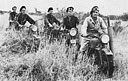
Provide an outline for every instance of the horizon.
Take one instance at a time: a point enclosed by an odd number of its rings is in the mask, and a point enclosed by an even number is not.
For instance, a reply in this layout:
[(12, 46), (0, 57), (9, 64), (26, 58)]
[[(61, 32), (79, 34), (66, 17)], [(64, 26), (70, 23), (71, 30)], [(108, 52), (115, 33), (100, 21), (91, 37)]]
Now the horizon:
[[(33, 9), (36, 8), (43, 13), (47, 12), (47, 10), (49, 7), (53, 7), (54, 8), (54, 12), (58, 11), (55, 9), (57, 8), (61, 9), (64, 8), (66, 9), (68, 6), (72, 6), (76, 9), (73, 10), (77, 12), (82, 12), (87, 13), (85, 12), (90, 12), (91, 8), (96, 5), (99, 6), (100, 10), (100, 13), (104, 15), (122, 15), (123, 13), (127, 13), (128, 11), (128, 7), (127, 3), (128, 1), (126, 0), (53, 0), (55, 1), (51, 0), (3, 0), (5, 1), (0, 1), (0, 10), (5, 11), (10, 11), (13, 6), (17, 6), (18, 7), (17, 12), (19, 12), (19, 8), (23, 5), (25, 5), (27, 8), (28, 12), (32, 12), (36, 11)], [(47, 4), (48, 3), (50, 4)]]

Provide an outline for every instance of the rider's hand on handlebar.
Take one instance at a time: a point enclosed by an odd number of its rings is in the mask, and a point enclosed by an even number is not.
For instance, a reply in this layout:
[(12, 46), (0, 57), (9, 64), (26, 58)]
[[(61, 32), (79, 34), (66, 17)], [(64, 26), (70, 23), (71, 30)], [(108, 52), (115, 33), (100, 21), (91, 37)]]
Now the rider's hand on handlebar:
[(50, 24), (49, 22), (49, 27), (54, 27)]
[(101, 34), (108, 34), (107, 31), (108, 30), (99, 30), (98, 32)]
[(102, 34), (105, 33), (101, 30), (97, 31), (100, 33), (98, 34)]
[(19, 27), (22, 27), (24, 25), (19, 24)]
[(86, 35), (81, 34), (83, 35), (80, 36), (86, 38), (88, 36)]
[(15, 22), (13, 20), (9, 20), (9, 22)]

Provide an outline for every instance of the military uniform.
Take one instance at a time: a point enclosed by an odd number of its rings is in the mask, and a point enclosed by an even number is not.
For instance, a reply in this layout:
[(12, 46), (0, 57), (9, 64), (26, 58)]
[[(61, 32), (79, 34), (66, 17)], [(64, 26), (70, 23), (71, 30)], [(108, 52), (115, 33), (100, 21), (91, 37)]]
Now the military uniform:
[[(106, 27), (105, 23), (101, 17), (97, 17), (97, 20), (94, 22), (91, 16), (90, 16), (86, 18), (81, 28), (81, 30), (82, 36), (88, 36), (94, 34), (99, 34), (100, 31), (100, 33), (107, 32), (107, 25)], [(83, 51), (85, 50), (85, 45), (86, 47), (87, 42), (86, 38), (82, 37), (81, 36), (81, 46), (80, 50)]]

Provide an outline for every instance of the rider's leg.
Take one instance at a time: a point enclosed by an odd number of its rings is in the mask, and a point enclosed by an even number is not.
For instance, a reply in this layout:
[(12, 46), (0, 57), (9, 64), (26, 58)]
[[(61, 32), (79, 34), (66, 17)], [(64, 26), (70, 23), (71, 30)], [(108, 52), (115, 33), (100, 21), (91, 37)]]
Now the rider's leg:
[(86, 48), (86, 46), (88, 42), (86, 39), (86, 38), (81, 37), (81, 44), (80, 42), (81, 47), (80, 48), (80, 52), (83, 54), (85, 52)]
[(83, 59), (83, 55), (85, 54), (86, 46), (88, 42), (85, 38), (81, 37), (80, 46), (80, 53), (77, 57), (79, 60), (80, 58), (82, 62)]

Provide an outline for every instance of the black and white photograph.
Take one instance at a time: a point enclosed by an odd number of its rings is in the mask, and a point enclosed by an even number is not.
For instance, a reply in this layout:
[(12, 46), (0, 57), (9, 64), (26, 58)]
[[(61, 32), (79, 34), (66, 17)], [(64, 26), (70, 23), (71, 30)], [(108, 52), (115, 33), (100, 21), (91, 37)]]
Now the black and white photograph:
[(128, 81), (128, 0), (0, 0), (0, 81)]

